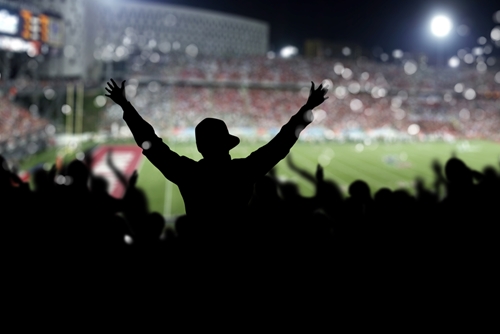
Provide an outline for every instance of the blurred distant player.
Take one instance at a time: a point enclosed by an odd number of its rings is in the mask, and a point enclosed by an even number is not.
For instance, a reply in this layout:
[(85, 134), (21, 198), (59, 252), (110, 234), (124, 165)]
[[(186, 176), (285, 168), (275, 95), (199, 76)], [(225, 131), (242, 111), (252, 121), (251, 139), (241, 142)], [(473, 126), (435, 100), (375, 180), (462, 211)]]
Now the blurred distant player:
[(143, 153), (162, 173), (166, 178), (178, 186), (184, 201), (187, 217), (195, 221), (239, 221), (246, 217), (248, 204), (252, 196), (254, 183), (263, 176), (285, 157), (296, 142), (300, 133), (313, 119), (312, 109), (323, 103), (326, 99), (327, 89), (321, 85), (316, 89), (312, 81), (308, 100), (271, 141), (243, 159), (232, 159), (228, 152), (240, 143), (239, 138), (229, 134), (226, 124), (221, 119), (205, 118), (196, 126), (195, 131), (197, 149), (204, 156), (199, 162), (173, 152), (155, 133), (153, 127), (142, 118), (125, 96), (125, 80), (119, 87), (112, 78), (106, 89), (106, 96), (122, 107), (124, 119), (131, 131), (137, 144), (143, 148)]

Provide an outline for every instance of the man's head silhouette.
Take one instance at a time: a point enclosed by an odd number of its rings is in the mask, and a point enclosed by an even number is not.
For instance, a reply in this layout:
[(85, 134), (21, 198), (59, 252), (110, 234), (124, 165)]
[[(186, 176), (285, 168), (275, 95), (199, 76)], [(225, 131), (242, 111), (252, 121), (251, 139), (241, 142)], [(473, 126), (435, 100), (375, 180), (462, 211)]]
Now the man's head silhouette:
[(239, 144), (240, 140), (237, 136), (230, 135), (227, 127), (224, 121), (213, 118), (205, 118), (195, 127), (196, 142), (198, 150), (204, 157), (211, 156), (217, 156), (222, 154), (226, 154), (233, 148)]

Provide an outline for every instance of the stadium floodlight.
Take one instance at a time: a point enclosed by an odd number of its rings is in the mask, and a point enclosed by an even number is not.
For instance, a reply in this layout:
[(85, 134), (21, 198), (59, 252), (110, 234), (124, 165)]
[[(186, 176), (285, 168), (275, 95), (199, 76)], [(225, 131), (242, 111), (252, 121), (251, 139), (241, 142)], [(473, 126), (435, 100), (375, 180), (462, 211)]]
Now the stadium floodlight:
[(431, 26), (430, 24), (431, 32), (437, 37), (444, 37), (448, 35), (452, 28), (452, 24), (451, 20), (447, 17), (443, 15), (439, 15), (434, 17), (431, 21)]
[(288, 58), (297, 54), (298, 52), (298, 51), (297, 47), (291, 46), (284, 46), (280, 51), (280, 53), (281, 57), (286, 58)]

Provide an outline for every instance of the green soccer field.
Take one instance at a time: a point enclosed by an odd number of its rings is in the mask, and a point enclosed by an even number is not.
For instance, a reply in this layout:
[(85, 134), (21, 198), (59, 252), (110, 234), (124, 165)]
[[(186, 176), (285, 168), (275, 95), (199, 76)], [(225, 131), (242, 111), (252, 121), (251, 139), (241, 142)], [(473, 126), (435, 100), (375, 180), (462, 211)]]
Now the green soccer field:
[[(291, 155), (296, 165), (314, 174), (318, 163), (324, 166), (325, 178), (333, 180), (339, 184), (345, 193), (350, 183), (358, 179), (366, 181), (370, 186), (373, 194), (382, 187), (394, 189), (404, 188), (411, 192), (416, 178), (420, 177), (425, 181), (425, 185), (429, 187), (434, 178), (431, 167), (432, 161), (436, 159), (444, 165), (448, 158), (455, 156), (463, 160), (469, 167), (481, 171), (486, 166), (493, 166), (498, 169), (500, 158), (500, 144), (484, 141), (458, 141), (454, 143), (435, 142), (431, 143), (402, 143), (361, 145), (353, 143), (308, 143), (298, 142), (291, 151)], [(139, 173), (138, 186), (144, 190), (148, 197), (151, 210), (159, 212), (168, 217), (185, 213), (183, 202), (177, 187), (165, 179), (160, 173), (148, 160), (144, 159), (141, 165)], [(298, 183), (302, 194), (309, 197), (313, 194), (314, 188), (312, 184), (302, 179), (288, 167), (286, 161), (281, 161), (277, 167), (277, 174), (281, 177)], [(196, 160), (201, 159), (201, 155), (197, 152), (194, 142), (187, 144), (170, 144), (171, 148), (178, 153)], [(243, 142), (230, 152), (233, 158), (245, 157), (258, 148), (259, 144), (247, 144)]]

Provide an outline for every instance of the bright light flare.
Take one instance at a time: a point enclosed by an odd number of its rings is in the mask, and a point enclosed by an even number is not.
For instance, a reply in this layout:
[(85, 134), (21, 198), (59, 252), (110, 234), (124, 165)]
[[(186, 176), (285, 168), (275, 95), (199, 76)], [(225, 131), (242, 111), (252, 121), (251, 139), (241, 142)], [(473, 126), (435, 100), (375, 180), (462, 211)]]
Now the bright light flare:
[(448, 35), (452, 28), (452, 24), (450, 19), (448, 17), (441, 15), (439, 15), (434, 17), (431, 21), (431, 31), (435, 36), (440, 37), (444, 37)]
[(298, 49), (296, 47), (292, 46), (286, 46), (281, 49), (280, 52), (281, 57), (286, 58), (288, 58), (297, 54), (298, 53)]

